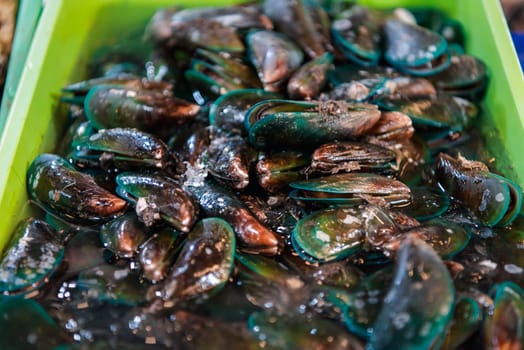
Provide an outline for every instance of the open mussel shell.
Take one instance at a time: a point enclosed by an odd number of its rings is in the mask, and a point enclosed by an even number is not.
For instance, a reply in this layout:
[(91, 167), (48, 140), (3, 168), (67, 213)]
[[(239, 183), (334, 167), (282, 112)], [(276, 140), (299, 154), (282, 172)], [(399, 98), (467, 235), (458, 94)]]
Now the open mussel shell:
[[(376, 105), (360, 103), (353, 104), (342, 101), (309, 102), (286, 100), (268, 100), (257, 103), (246, 113), (245, 126), (249, 133), (249, 139), (251, 144), (258, 148), (265, 148), (280, 149), (284, 148), (301, 150), (310, 149), (330, 141), (350, 139), (360, 136), (372, 127), (380, 118), (380, 112)], [(275, 130), (282, 130), (282, 132), (275, 132)]]
[(244, 134), (245, 132), (244, 124), (245, 114), (255, 103), (265, 100), (272, 99), (276, 99), (280, 97), (279, 95), (273, 92), (269, 92), (262, 89), (241, 89), (228, 92), (215, 100), (210, 107), (209, 112), (209, 123), (223, 130), (240, 134)]
[(32, 162), (27, 173), (27, 189), (30, 198), (34, 200), (46, 210), (70, 222), (87, 224), (102, 223), (123, 214), (127, 206), (125, 201), (99, 186), (92, 177), (77, 171), (63, 159), (55, 155), (49, 154), (42, 154)]
[(373, 325), (373, 331), (368, 345), (369, 349), (415, 348), (426, 349), (439, 342), (452, 319), (455, 292), (452, 279), (447, 269), (442, 261), (429, 245), (412, 235), (407, 235), (402, 243), (396, 258), (394, 277), (381, 309)]
[(198, 222), (188, 235), (181, 251), (171, 268), (164, 282), (158, 286), (153, 287), (148, 293), (150, 298), (160, 298), (164, 301), (171, 302), (190, 299), (207, 299), (222, 288), (229, 278), (233, 267), (236, 244), (235, 235), (230, 225), (222, 219), (216, 218), (207, 218)]
[(378, 12), (365, 7), (356, 5), (336, 15), (334, 20), (331, 25), (331, 34), (334, 45), (349, 59), (362, 66), (372, 66), (377, 65), (382, 54), (381, 49), (381, 25), (382, 17)]
[(483, 331), (484, 345), (486, 349), (519, 348), (523, 342), (524, 326), (524, 292), (520, 286), (514, 283), (508, 281), (493, 286), (493, 295), (494, 307), (493, 312), (486, 316), (483, 322)]
[(289, 185), (296, 190), (291, 192), (290, 196), (295, 199), (306, 202), (311, 202), (319, 204), (360, 204), (366, 202), (383, 206), (393, 205), (400, 206), (408, 204), (411, 199), (410, 189), (404, 184), (396, 180), (380, 175), (369, 173), (342, 173), (303, 181), (293, 182)]
[(356, 207), (341, 207), (329, 208), (315, 212), (299, 220), (296, 225), (291, 238), (293, 246), (299, 255), (306, 260), (314, 262), (324, 262), (342, 259), (361, 250), (366, 243), (371, 247), (380, 246), (384, 240), (398, 232), (397, 226), (391, 217), (379, 207), (369, 205)]
[(443, 37), (436, 33), (420, 26), (396, 20), (387, 20), (384, 25), (384, 31), (386, 38), (386, 46), (385, 57), (386, 61), (394, 67), (410, 74), (420, 76), (425, 76), (438, 73), (450, 66), (450, 56), (447, 50), (447, 41)]
[(31, 218), (21, 222), (16, 227), (0, 261), (0, 293), (9, 294), (22, 293), (27, 292), (35, 288), (44, 283), (46, 279), (55, 271), (62, 261), (64, 254), (64, 246), (57, 232), (49, 225), (43, 221)]
[(161, 140), (155, 136), (138, 130), (133, 128), (115, 128), (111, 129), (104, 129), (84, 139), (78, 140), (74, 143), (76, 150), (73, 155), (74, 161), (90, 161), (97, 165), (114, 165), (119, 168), (141, 167), (164, 168), (171, 164), (173, 160), (170, 155), (167, 145)]
[(184, 232), (188, 232), (197, 219), (198, 215), (198, 206), (192, 195), (184, 190), (179, 184), (169, 177), (160, 175), (150, 175), (141, 173), (127, 172), (118, 175), (116, 180), (118, 185), (117, 192), (122, 196), (134, 204), (138, 216), (147, 226), (151, 226), (156, 222), (163, 219), (174, 227)]
[(313, 213), (298, 221), (292, 235), (292, 242), (295, 249), (301, 257), (305, 256), (307, 260), (314, 260), (323, 262), (342, 259), (355, 252), (361, 249), (364, 243), (365, 233), (364, 217), (361, 215), (362, 211), (358, 208), (331, 208)]
[(472, 169), (464, 164), (464, 159), (460, 158), (458, 160), (448, 155), (442, 153), (437, 156), (436, 163), (436, 178), (439, 183), (446, 192), (455, 199), (459, 201), (474, 213), (482, 224), (488, 226), (505, 226), (510, 224), (517, 216), (522, 206), (522, 190), (517, 184), (508, 179), (484, 169)]

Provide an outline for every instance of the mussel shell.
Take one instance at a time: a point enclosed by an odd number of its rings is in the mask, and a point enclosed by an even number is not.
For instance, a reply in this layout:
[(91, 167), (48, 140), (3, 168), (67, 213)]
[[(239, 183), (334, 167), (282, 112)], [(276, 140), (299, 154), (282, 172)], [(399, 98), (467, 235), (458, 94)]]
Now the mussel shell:
[(198, 60), (202, 60), (208, 62), (212, 65), (214, 71), (229, 81), (240, 86), (244, 86), (252, 88), (261, 88), (262, 86), (260, 80), (258, 79), (256, 71), (250, 66), (246, 64), (242, 61), (233, 57), (230, 55), (222, 53), (216, 53), (208, 50), (198, 49), (195, 53), (194, 57), (198, 58)]
[(361, 337), (366, 339), (370, 337), (373, 331), (373, 325), (382, 307), (383, 301), (387, 293), (388, 286), (390, 286), (394, 276), (392, 266), (387, 266), (363, 278), (351, 292), (349, 302), (343, 307), (344, 322), (349, 331)]
[(263, 84), (265, 89), (269, 91), (278, 91), (280, 87), (302, 63), (303, 57), (302, 50), (296, 46), (294, 42), (284, 35), (273, 31), (255, 31), (250, 33), (246, 36), (246, 40), (248, 47), (248, 54), (258, 73), (259, 79)]
[[(380, 112), (376, 105), (366, 104), (351, 104), (343, 101), (305, 102), (282, 100), (267, 100), (255, 104), (246, 114), (245, 125), (249, 132), (249, 140), (255, 147), (264, 148), (280, 149), (284, 148), (301, 150), (313, 148), (323, 143), (338, 140), (353, 139), (363, 134), (373, 126), (380, 118)], [(279, 129), (283, 132), (274, 132)]]
[(483, 324), (483, 332), (484, 344), (487, 349), (515, 348), (519, 348), (523, 342), (524, 326), (524, 292), (520, 286), (511, 282), (507, 281), (493, 286), (493, 290), (494, 308), (491, 314), (486, 317)]
[(173, 88), (172, 84), (164, 81), (157, 81), (145, 79), (133, 74), (125, 73), (120, 73), (116, 75), (110, 75), (91, 79), (72, 84), (66, 86), (61, 90), (64, 92), (72, 93), (76, 95), (86, 95), (91, 88), (102, 85), (108, 85), (124, 87), (138, 90), (155, 91), (162, 93), (171, 93)]
[(328, 143), (319, 147), (313, 152), (312, 157), (311, 165), (309, 170), (314, 172), (329, 173), (334, 174), (340, 172), (363, 172), (390, 173), (394, 172), (396, 156), (395, 152), (387, 148), (369, 143), (352, 141)]
[(112, 163), (118, 167), (123, 168), (137, 166), (145, 167), (164, 168), (168, 166), (171, 162), (171, 158), (166, 144), (161, 140), (155, 136), (132, 128), (115, 128), (111, 129), (103, 129), (85, 139), (76, 141), (74, 145), (78, 149), (72, 157), (77, 160), (85, 158), (89, 159), (93, 158), (101, 165), (107, 162)]
[(110, 250), (120, 257), (133, 257), (137, 251), (139, 246), (145, 241), (148, 233), (148, 229), (138, 218), (135, 213), (129, 212), (103, 225), (100, 230), (100, 238), (105, 248)]
[(37, 287), (45, 281), (56, 269), (60, 264), (64, 255), (64, 247), (58, 234), (50, 225), (43, 221), (32, 218), (29, 218), (19, 223), (12, 235), (11, 239), (2, 255), (0, 263), (0, 292), (7, 294), (26, 292)]
[(215, 100), (210, 107), (209, 114), (209, 120), (210, 124), (229, 132), (234, 132), (240, 134), (244, 134), (245, 132), (244, 124), (245, 114), (250, 107), (256, 103), (265, 100), (279, 98), (278, 94), (260, 89), (241, 89), (228, 92)]
[(215, 97), (237, 89), (259, 88), (263, 87), (253, 68), (233, 58), (206, 50), (198, 50), (191, 62), (191, 68), (185, 72), (186, 80), (210, 97)]
[(440, 218), (435, 218), (421, 224), (420, 226), (413, 228), (405, 233), (413, 233), (430, 245), (442, 259), (451, 259), (466, 248), (470, 240), (471, 234), (469, 227), (465, 227), (456, 223)]
[(487, 68), (484, 62), (474, 56), (468, 55), (451, 56), (451, 65), (445, 70), (440, 73), (430, 77), (430, 80), (439, 88), (453, 95), (463, 96), (474, 95), (481, 92), (487, 84)]
[(139, 247), (138, 260), (142, 268), (142, 273), (145, 278), (154, 283), (158, 282), (165, 278), (177, 254), (181, 248), (181, 243), (178, 239), (179, 235), (178, 231), (168, 228), (158, 230), (146, 241)]
[(489, 226), (499, 225), (504, 226), (512, 222), (518, 214), (522, 205), (522, 192), (519, 186), (508, 179), (485, 170), (469, 169), (461, 166), (460, 162), (449, 156), (442, 153), (437, 156), (436, 163), (436, 179), (446, 192), (466, 206), (476, 215), (482, 224)]
[(189, 189), (199, 201), (202, 210), (205, 215), (209, 217), (219, 217), (230, 223), (236, 235), (239, 247), (242, 250), (260, 254), (271, 255), (277, 254), (281, 248), (281, 240), (277, 234), (258, 221), (245, 204), (236, 195), (226, 188), (218, 184), (214, 181), (207, 179), (203, 183), (193, 186), (189, 186)]
[(184, 190), (181, 186), (172, 179), (166, 176), (158, 175), (150, 175), (141, 173), (127, 172), (118, 175), (116, 180), (118, 185), (117, 192), (132, 203), (134, 204), (138, 215), (147, 226), (150, 226), (161, 218), (166, 221), (174, 227), (184, 232), (188, 232), (198, 218), (198, 206), (192, 195)]
[(312, 281), (317, 284), (343, 289), (348, 291), (354, 288), (360, 282), (364, 275), (364, 273), (347, 261), (337, 261), (328, 263), (316, 264), (312, 264), (306, 261), (293, 251), (291, 251), (283, 254), (282, 258), (286, 265), (298, 273), (305, 281)]
[(452, 318), (455, 293), (452, 279), (447, 269), (439, 257), (430, 246), (412, 235), (407, 235), (402, 244), (396, 259), (394, 278), (379, 314), (373, 325), (373, 332), (369, 345), (369, 349), (416, 348), (427, 348), (436, 343), (442, 338)]
[(220, 23), (226, 26), (232, 27), (236, 29), (241, 29), (262, 28), (271, 29), (272, 24), (268, 18), (262, 14), (259, 6), (249, 5), (240, 5), (238, 6), (223, 6), (201, 7), (178, 9), (169, 17), (170, 21), (175, 24), (199, 18), (207, 18)]
[(380, 175), (368, 173), (342, 173), (304, 181), (294, 182), (289, 185), (298, 191), (294, 191), (289, 195), (297, 200), (329, 204), (334, 203), (344, 203), (357, 204), (372, 200), (385, 201), (384, 205), (404, 205), (409, 203), (411, 197), (409, 187), (398, 181)]
[(282, 264), (274, 260), (275, 259), (258, 255), (246, 254), (237, 254), (235, 256), (240, 275), (247, 279), (254, 278), (259, 278), (282, 285), (287, 288), (296, 289), (304, 287), (304, 281), (295, 273)]
[(403, 99), (397, 100), (384, 97), (377, 100), (377, 104), (381, 107), (387, 110), (402, 112), (410, 116), (416, 128), (425, 129), (433, 129), (437, 128), (454, 131), (462, 131), (479, 112), (466, 107), (454, 98), (445, 94), (439, 94), (435, 97), (430, 97), (412, 100)]
[[(388, 63), (397, 68), (403, 70), (409, 69), (412, 67), (419, 67), (427, 64), (443, 55), (450, 55), (446, 53), (447, 49), (447, 43), (445, 39), (437, 33), (416, 25), (407, 23), (397, 20), (386, 20), (384, 27), (384, 31), (387, 43), (386, 44), (385, 58)], [(449, 66), (449, 58), (446, 66)], [(442, 71), (445, 67), (439, 67)]]
[(288, 94), (291, 99), (304, 99), (309, 100), (316, 97), (324, 87), (327, 81), (327, 73), (333, 61), (333, 55), (329, 53), (325, 53), (325, 54), (314, 59), (301, 66), (290, 78), (287, 85), (287, 90)]
[(453, 319), (450, 327), (447, 332), (441, 348), (443, 350), (451, 350), (455, 349), (469, 338), (472, 334), (476, 332), (479, 325), (482, 319), (482, 313), (478, 302), (473, 298), (469, 296), (459, 296), (455, 305)]
[(381, 17), (377, 12), (365, 7), (355, 5), (351, 9), (342, 12), (337, 15), (332, 23), (331, 29), (332, 39), (336, 47), (340, 49), (346, 57), (358, 64), (365, 66), (372, 66), (377, 64), (381, 56), (381, 40), (382, 36), (380, 32)]
[(230, 225), (222, 219), (216, 218), (207, 218), (198, 222), (188, 235), (181, 251), (164, 282), (159, 289), (155, 287), (149, 292), (151, 296), (159, 297), (166, 301), (173, 301), (199, 298), (206, 299), (221, 289), (228, 280), (233, 267), (236, 242), (235, 235)]
[(371, 95), (382, 87), (387, 80), (394, 77), (399, 76), (399, 73), (394, 68), (383, 66), (368, 67), (364, 68), (350, 64), (338, 64), (328, 72), (328, 80), (332, 85), (337, 86), (344, 83), (348, 83), (354, 81), (359, 81), (370, 88)]
[(167, 126), (179, 124), (194, 118), (201, 108), (197, 105), (181, 99), (153, 91), (145, 91), (106, 85), (101, 85), (90, 89), (85, 99), (84, 108), (87, 117), (97, 129), (104, 129), (120, 127), (125, 127), (136, 128), (147, 132), (149, 131), (154, 132)]
[(101, 223), (123, 214), (127, 206), (125, 201), (97, 185), (92, 177), (77, 171), (63, 159), (55, 155), (49, 154), (42, 154), (32, 162), (27, 173), (27, 187), (29, 196), (46, 210), (68, 221), (75, 223)]
[(320, 56), (326, 52), (326, 46), (329, 41), (327, 37), (328, 33), (323, 32), (325, 19), (327, 15), (321, 7), (315, 2), (304, 0), (295, 1), (285, 0), (265, 0), (263, 6), (264, 13), (272, 20), (277, 30), (287, 35), (295, 42), (312, 58)]
[(362, 211), (361, 208), (331, 208), (315, 212), (305, 217), (298, 221), (292, 234), (292, 242), (295, 249), (300, 256), (310, 260), (323, 262), (343, 259), (361, 249), (365, 240), (365, 219), (361, 215)]
[(242, 189), (248, 186), (250, 179), (249, 172), (250, 164), (254, 155), (246, 140), (240, 136), (235, 134), (231, 135), (218, 135), (214, 137), (208, 149), (208, 169), (211, 174), (221, 182), (235, 189)]
[(176, 46), (191, 50), (198, 48), (202, 48), (218, 52), (222, 52), (241, 53), (245, 51), (245, 47), (239, 35), (234, 28), (208, 18), (196, 18), (188, 20), (180, 21), (171, 23), (171, 34), (169, 39), (171, 46)]
[(256, 172), (259, 185), (268, 192), (277, 192), (287, 187), (290, 182), (297, 181), (303, 179), (305, 176), (303, 171), (310, 162), (309, 155), (302, 152), (288, 151), (284, 151), (267, 154), (264, 152), (260, 152), (256, 166)]

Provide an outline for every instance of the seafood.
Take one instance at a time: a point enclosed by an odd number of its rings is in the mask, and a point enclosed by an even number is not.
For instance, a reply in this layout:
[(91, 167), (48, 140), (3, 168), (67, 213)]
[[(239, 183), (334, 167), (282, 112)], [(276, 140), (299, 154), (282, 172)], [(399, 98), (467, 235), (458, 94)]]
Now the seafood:
[(166, 176), (155, 175), (149, 175), (138, 173), (129, 172), (118, 174), (116, 181), (118, 185), (117, 192), (133, 204), (134, 204), (136, 212), (139, 217), (147, 226), (151, 226), (157, 221), (162, 219), (169, 223), (181, 231), (188, 232), (197, 219), (198, 215), (198, 208), (194, 198), (172, 179)]
[[(106, 59), (95, 59), (93, 75), (63, 88), (60, 102), (66, 105), (70, 125), (56, 153), (39, 155), (27, 171), (28, 210), (33, 216), (17, 226), (0, 260), (0, 328), (12, 331), (17, 337), (0, 337), (0, 347), (71, 349), (93, 348), (264, 349), (473, 349), (521, 346), (524, 279), (522, 191), (516, 183), (498, 174), (496, 158), (482, 148), (477, 131), (489, 69), (481, 59), (463, 52), (465, 36), (458, 22), (428, 8), (379, 10), (340, 0), (269, 0), (232, 6), (160, 9), (144, 29), (153, 51), (128, 58), (116, 44)], [(9, 305), (14, 305), (31, 317), (31, 329)]]
[(92, 177), (76, 170), (63, 159), (55, 155), (49, 154), (44, 154), (37, 157), (30, 166), (27, 176), (27, 184), (29, 196), (38, 203), (46, 210), (66, 220), (70, 220), (74, 223), (104, 222), (122, 214), (127, 206), (126, 202), (117, 196), (97, 185)]

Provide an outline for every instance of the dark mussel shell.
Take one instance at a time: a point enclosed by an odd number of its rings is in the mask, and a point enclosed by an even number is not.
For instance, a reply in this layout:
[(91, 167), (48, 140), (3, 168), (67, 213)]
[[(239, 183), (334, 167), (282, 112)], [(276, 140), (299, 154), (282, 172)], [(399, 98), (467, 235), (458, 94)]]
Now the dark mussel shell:
[(411, 199), (410, 189), (404, 184), (400, 182), (381, 175), (366, 173), (342, 173), (324, 177), (302, 181), (294, 182), (289, 185), (298, 191), (291, 192), (291, 197), (302, 201), (327, 204), (360, 204), (366, 202), (383, 206), (394, 205), (400, 206), (408, 204)]
[(516, 217), (520, 211), (522, 204), (522, 191), (520, 187), (512, 181), (501, 176), (490, 172), (485, 165), (478, 166), (472, 162), (462, 157), (456, 159), (444, 153), (440, 153), (436, 159), (436, 179), (442, 187), (450, 196), (459, 201), (466, 207), (471, 210), (482, 224), (488, 226), (502, 226), (509, 225)]
[(47, 211), (61, 218), (74, 223), (91, 224), (105, 222), (122, 214), (127, 207), (125, 200), (118, 197), (99, 186), (92, 177), (77, 171), (63, 159), (55, 155), (49, 154), (42, 154), (35, 159), (30, 166), (27, 175), (27, 187), (30, 198), (34, 200)]
[[(353, 139), (363, 134), (373, 126), (380, 118), (380, 112), (375, 105), (359, 103), (353, 104), (342, 101), (309, 102), (285, 100), (268, 100), (257, 103), (246, 113), (245, 126), (249, 133), (250, 143), (259, 148), (267, 148), (280, 149), (284, 148), (301, 150), (310, 149), (330, 141)], [(274, 132), (279, 129), (283, 132)]]
[(188, 234), (181, 252), (172, 266), (164, 282), (157, 289), (156, 285), (149, 293), (149, 298), (158, 297), (165, 301), (175, 302), (179, 300), (184, 300), (198, 298), (206, 299), (221, 289), (228, 280), (233, 267), (236, 244), (235, 235), (230, 225), (222, 219), (216, 218), (207, 218), (198, 222), (190, 233)]
[(162, 169), (172, 165), (174, 160), (171, 156), (167, 146), (162, 140), (151, 134), (146, 133), (133, 128), (115, 128), (100, 130), (96, 133), (84, 139), (78, 140), (74, 143), (76, 150), (73, 155), (73, 159), (80, 162), (85, 161), (104, 168), (114, 166), (123, 169), (135, 167), (149, 167)]
[(151, 226), (156, 222), (163, 219), (174, 227), (184, 232), (188, 232), (196, 221), (198, 217), (198, 206), (192, 195), (184, 190), (176, 181), (166, 176), (160, 175), (151, 175), (131, 172), (127, 172), (118, 175), (116, 180), (118, 185), (117, 192), (125, 198), (135, 205), (135, 209), (139, 217), (147, 226)]
[(407, 235), (402, 244), (396, 258), (394, 277), (381, 309), (373, 326), (373, 332), (368, 345), (370, 349), (384, 349), (416, 347), (421, 348), (428, 348), (443, 338), (452, 318), (455, 293), (452, 279), (447, 269), (439, 257), (430, 246), (412, 235)]
[(58, 233), (49, 225), (45, 222), (37, 219), (30, 218), (19, 223), (12, 235), (11, 239), (2, 255), (0, 263), (0, 293), (9, 294), (21, 293), (29, 291), (44, 283), (46, 278), (50, 276), (60, 264), (64, 255), (64, 245)]
[(256, 69), (260, 80), (263, 84), (266, 91), (279, 91), (281, 87), (293, 73), (301, 65), (303, 58), (303, 52), (294, 42), (284, 35), (276, 32), (263, 30), (249, 33), (246, 38), (250, 60)]

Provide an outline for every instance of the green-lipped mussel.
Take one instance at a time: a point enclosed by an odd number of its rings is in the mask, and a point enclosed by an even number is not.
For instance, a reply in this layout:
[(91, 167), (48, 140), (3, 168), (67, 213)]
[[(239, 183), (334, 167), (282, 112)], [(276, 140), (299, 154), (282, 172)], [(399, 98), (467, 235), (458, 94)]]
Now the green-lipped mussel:
[(159, 9), (149, 22), (144, 35), (155, 48), (130, 55), (119, 43), (98, 53), (85, 80), (64, 86), (60, 100), (68, 109), (68, 130), (54, 154), (39, 155), (27, 169), (28, 204), (23, 211), (32, 214), (16, 228), (0, 259), (0, 348), (91, 349), (416, 349), (499, 349), (523, 347), (524, 217), (520, 215), (523, 192), (516, 183), (497, 174), (504, 160), (490, 153), (478, 136), (483, 93), (489, 91), (489, 68), (481, 59), (464, 52), (465, 33), (457, 20), (431, 8), (375, 9), (341, 0), (263, 0), (234, 6)]

